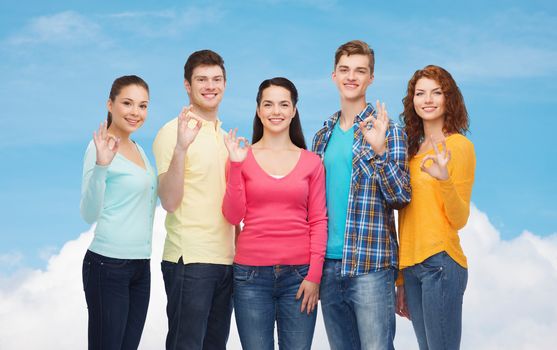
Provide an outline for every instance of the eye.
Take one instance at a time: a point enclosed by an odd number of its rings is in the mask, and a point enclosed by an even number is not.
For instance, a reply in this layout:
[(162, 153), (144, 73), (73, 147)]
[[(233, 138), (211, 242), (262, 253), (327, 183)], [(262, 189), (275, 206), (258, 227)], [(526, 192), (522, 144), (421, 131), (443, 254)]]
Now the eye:
[(123, 104), (126, 106), (130, 106), (131, 104), (131, 102), (127, 101), (123, 101)]
[(288, 103), (283, 103), (282, 102), (281, 107), (285, 108), (289, 108), (290, 106), (290, 104)]
[(444, 94), (440, 91), (435, 91), (434, 94), (438, 96), (442, 95)]
[(416, 91), (415, 96), (422, 96), (423, 94), (423, 92), (417, 92)]
[(362, 74), (366, 74), (367, 73), (366, 70), (361, 69), (356, 71), (358, 72), (356, 73)]
[(143, 109), (147, 109), (147, 105), (145, 104), (139, 106), (141, 107), (139, 108)]

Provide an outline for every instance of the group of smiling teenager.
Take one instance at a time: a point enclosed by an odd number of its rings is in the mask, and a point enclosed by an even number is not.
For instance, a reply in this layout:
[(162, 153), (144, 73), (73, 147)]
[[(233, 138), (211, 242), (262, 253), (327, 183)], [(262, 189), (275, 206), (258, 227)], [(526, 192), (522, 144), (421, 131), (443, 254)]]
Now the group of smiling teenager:
[[(298, 92), (291, 80), (281, 77), (264, 80), (258, 89), (251, 141), (221, 127), (218, 110), (227, 83), (223, 58), (209, 49), (191, 53), (184, 67), (184, 85), (191, 103), (160, 129), (153, 144), (157, 173), (153, 170), (142, 148), (130, 137), (146, 120), (149, 97), (148, 85), (138, 76), (123, 76), (114, 81), (107, 104), (108, 120), (100, 125), (85, 153), (81, 205), (82, 215), (88, 223), (97, 222), (94, 237), (83, 261), (83, 284), (89, 313), (88, 334), (89, 349), (137, 349), (147, 314), (150, 292), (150, 259), (153, 219), (157, 193), (167, 214), (165, 224), (167, 232), (161, 266), (167, 298), (168, 330), (165, 349), (226, 349), (233, 306), (242, 349), (265, 350), (274, 348), (275, 323), (280, 349), (311, 349), (319, 299), (330, 349), (394, 349), (395, 313), (412, 320), (420, 349), (458, 349), (460, 345), (463, 295), (467, 282), (467, 263), (459, 242), (458, 232), (467, 222), (476, 161), (472, 144), (464, 135), (468, 129), (468, 116), (462, 95), (451, 75), (441, 67), (431, 65), (417, 71), (408, 82), (401, 127), (390, 120), (384, 103), (366, 103), (366, 91), (374, 78), (374, 52), (365, 42), (354, 40), (341, 45), (335, 53), (332, 79), (339, 90), (341, 109), (328, 118), (313, 139), (312, 153), (307, 149), (297, 108)], [(394, 210), (399, 210), (397, 239)]]

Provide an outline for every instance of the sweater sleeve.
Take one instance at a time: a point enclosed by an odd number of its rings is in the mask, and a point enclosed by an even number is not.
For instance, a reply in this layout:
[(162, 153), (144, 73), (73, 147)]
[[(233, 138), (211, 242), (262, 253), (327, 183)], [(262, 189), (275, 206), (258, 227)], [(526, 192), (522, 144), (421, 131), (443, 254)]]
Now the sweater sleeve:
[(96, 164), (96, 149), (92, 141), (87, 148), (84, 160), (82, 186), (81, 193), (80, 210), (82, 218), (89, 224), (93, 224), (98, 218), (102, 209), (104, 200), (106, 185), (106, 178), (109, 166), (100, 166)]
[(475, 153), (472, 143), (465, 139), (466, 141), (449, 150), (451, 151), (451, 159), (449, 165), (449, 178), (443, 181), (439, 181), (444, 209), (450, 224), (454, 229), (459, 230), (463, 228), (467, 222), (469, 216), (471, 195), (475, 171)]
[(308, 205), (308, 221), (310, 229), (310, 266), (306, 280), (316, 283), (320, 283), (321, 279), (325, 253), (327, 240), (327, 223), (325, 185), (325, 177), (324, 168), (320, 160), (316, 157), (317, 164), (309, 182)]
[(386, 139), (387, 147), (386, 152), (380, 156), (375, 156), (372, 160), (372, 165), (374, 169), (380, 177), (379, 186), (382, 193), (387, 203), (394, 209), (401, 209), (409, 203), (411, 198), (411, 192), (410, 179), (407, 156), (407, 139), (406, 134), (403, 129), (399, 127), (391, 121)]
[(222, 212), (227, 221), (233, 225), (238, 225), (244, 217), (246, 212), (246, 200), (244, 180), (242, 174), (242, 168), (243, 162), (230, 162), (230, 166), (225, 193), (222, 206)]

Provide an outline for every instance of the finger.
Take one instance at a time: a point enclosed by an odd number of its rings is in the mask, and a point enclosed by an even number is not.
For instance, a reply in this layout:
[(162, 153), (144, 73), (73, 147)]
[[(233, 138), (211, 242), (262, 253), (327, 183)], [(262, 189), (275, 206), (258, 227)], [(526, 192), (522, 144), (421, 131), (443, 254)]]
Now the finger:
[(118, 151), (121, 139), (118, 136), (116, 139), (115, 137), (114, 146), (113, 145), (112, 150), (115, 154)]
[(444, 158), (447, 158), (448, 152), (447, 146), (446, 145), (446, 141), (444, 137), (442, 140), (443, 154)]
[(102, 123), (101, 122), (100, 129), (101, 139), (106, 139), (107, 131), (107, 123), (106, 121)]
[(200, 120), (198, 120), (196, 125), (194, 129), (193, 129), (196, 133), (197, 134), (201, 128), (202, 126), (202, 121)]
[(304, 296), (302, 300), (301, 307), (301, 312), (307, 311), (309, 314), (309, 306), (310, 308), (309, 301), (309, 296), (308, 298), (307, 293), (304, 293)]
[(433, 148), (436, 155), (440, 155), (441, 153), (436, 143), (433, 139), (433, 136), (430, 136), (430, 142)]
[(188, 117), (188, 121), (192, 119), (199, 121), (203, 121), (203, 118), (202, 118), (190, 110), (189, 110), (186, 115)]
[(430, 160), (434, 162), (435, 162), (436, 158), (430, 155), (426, 155), (428, 156), (425, 156), (420, 165), (420, 167), (424, 172), (428, 167), (426, 166), (426, 162)]
[(245, 148), (251, 147), (250, 146), (250, 144), (248, 139), (244, 137), (240, 137), (239, 139), (243, 142)]
[(447, 160), (450, 161), (451, 157), (451, 151), (449, 150), (447, 150)]
[(379, 100), (376, 100), (376, 109), (375, 107), (377, 116), (378, 118), (379, 116), (382, 112), (381, 111), (381, 106)]
[(383, 103), (383, 121), (388, 122), (389, 118), (388, 117), (388, 113), (385, 103)]
[(295, 299), (298, 300), (300, 299), (303, 294), (303, 287), (301, 284), (297, 292)]

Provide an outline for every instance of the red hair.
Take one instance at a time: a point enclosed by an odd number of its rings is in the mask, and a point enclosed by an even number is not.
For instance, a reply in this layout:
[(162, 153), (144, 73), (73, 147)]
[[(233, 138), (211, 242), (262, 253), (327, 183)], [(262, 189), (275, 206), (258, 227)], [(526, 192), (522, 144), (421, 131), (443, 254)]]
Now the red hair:
[(443, 132), (450, 134), (457, 133), (464, 134), (468, 132), (469, 124), (469, 118), (462, 94), (455, 81), (449, 72), (439, 66), (429, 65), (421, 69), (416, 71), (408, 83), (407, 92), (406, 96), (402, 100), (404, 108), (401, 118), (404, 123), (406, 133), (408, 137), (408, 154), (410, 158), (418, 152), (420, 145), (424, 138), (423, 122), (416, 112), (413, 101), (414, 97), (416, 84), (419, 79), (424, 78), (431, 79), (440, 84), (443, 93), (445, 97), (445, 110)]

